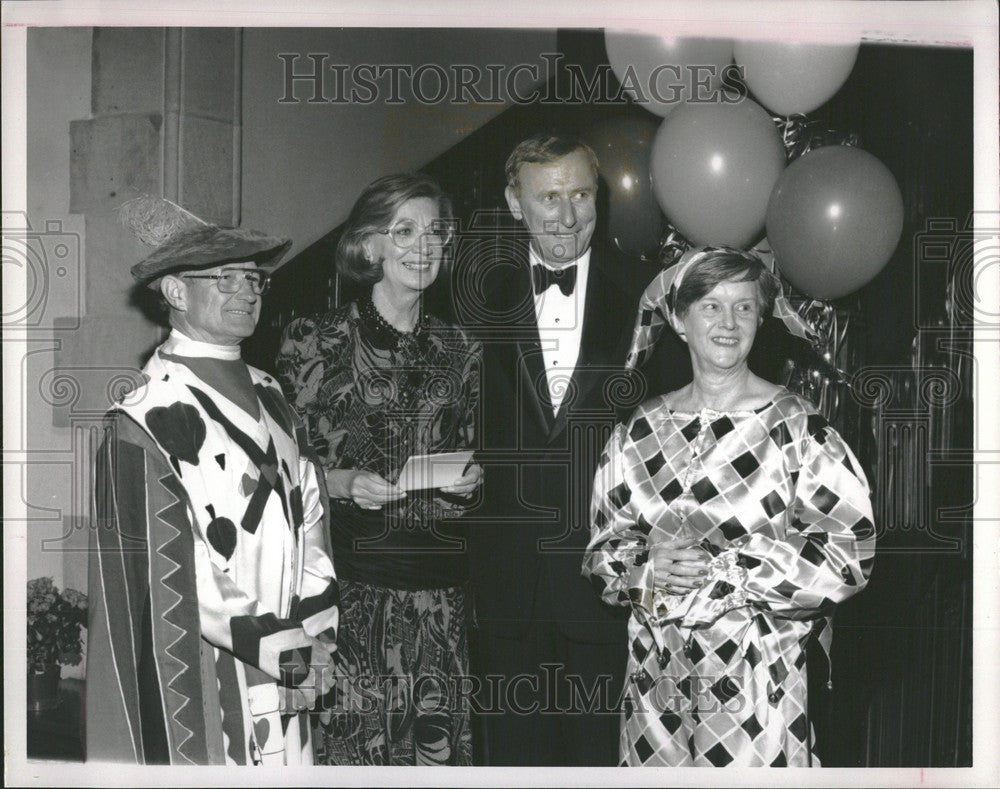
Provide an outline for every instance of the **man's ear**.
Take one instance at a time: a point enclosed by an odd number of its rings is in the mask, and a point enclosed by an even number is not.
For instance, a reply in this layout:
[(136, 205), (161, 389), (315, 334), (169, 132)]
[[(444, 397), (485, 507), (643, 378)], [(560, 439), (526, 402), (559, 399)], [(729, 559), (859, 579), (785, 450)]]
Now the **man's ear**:
[(162, 278), (159, 285), (161, 293), (169, 306), (173, 309), (181, 311), (186, 311), (187, 307), (186, 303), (187, 287), (185, 283), (178, 277), (168, 274)]
[(507, 186), (504, 193), (510, 211), (516, 220), (521, 221), (523, 220), (523, 213), (520, 204), (519, 196), (515, 188), (511, 186)]
[(672, 311), (668, 311), (667, 316), (670, 325), (681, 339), (686, 343), (686, 332), (682, 321)]

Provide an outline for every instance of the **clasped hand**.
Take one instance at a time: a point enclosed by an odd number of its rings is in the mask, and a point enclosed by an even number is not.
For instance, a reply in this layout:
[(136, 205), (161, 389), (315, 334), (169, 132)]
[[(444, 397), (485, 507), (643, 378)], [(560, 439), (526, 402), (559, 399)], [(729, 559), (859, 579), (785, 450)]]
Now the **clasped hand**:
[(680, 595), (688, 594), (691, 590), (700, 588), (704, 583), (709, 570), (708, 555), (703, 549), (696, 547), (693, 540), (671, 541), (654, 544), (649, 550), (650, 558), (654, 568), (654, 584), (671, 594)]

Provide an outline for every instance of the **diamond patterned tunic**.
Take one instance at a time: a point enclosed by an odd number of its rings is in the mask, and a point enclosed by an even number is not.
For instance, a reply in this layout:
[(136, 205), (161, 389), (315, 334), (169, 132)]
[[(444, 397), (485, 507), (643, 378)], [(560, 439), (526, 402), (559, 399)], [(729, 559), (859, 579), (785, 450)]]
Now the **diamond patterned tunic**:
[[(583, 567), (607, 603), (630, 606), (627, 692), (623, 703), (620, 751), (622, 765), (710, 766), (817, 766), (806, 704), (806, 645), (814, 635), (829, 653), (832, 607), (864, 588), (873, 565), (875, 540), (868, 486), (860, 465), (840, 436), (807, 401), (783, 389), (769, 403), (751, 412), (672, 411), (661, 396), (641, 405), (627, 424), (618, 426), (608, 442), (595, 481), (592, 505), (592, 536)], [(711, 560), (704, 586), (685, 595), (672, 595), (656, 587), (649, 546), (675, 539), (693, 539)]]

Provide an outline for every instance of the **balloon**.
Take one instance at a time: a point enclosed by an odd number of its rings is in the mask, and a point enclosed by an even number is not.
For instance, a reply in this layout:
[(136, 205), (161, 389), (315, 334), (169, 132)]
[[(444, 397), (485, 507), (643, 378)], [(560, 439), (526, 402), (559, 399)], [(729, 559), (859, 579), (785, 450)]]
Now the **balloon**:
[(743, 247), (758, 238), (765, 219), (768, 198), (785, 165), (784, 148), (773, 121), (761, 107), (752, 101), (744, 100), (737, 104), (687, 104), (663, 122), (654, 141), (651, 167), (655, 195), (666, 216), (685, 237), (696, 245), (721, 245)]
[(638, 257), (651, 255), (658, 249), (664, 221), (653, 193), (650, 172), (651, 149), (658, 123), (652, 116), (636, 110), (634, 115), (620, 118), (611, 118), (599, 123), (583, 135), (598, 156), (600, 173), (608, 187), (608, 234), (613, 243), (624, 253)]
[(858, 53), (860, 44), (800, 44), (776, 42), (739, 41), (734, 44), (735, 61), (743, 68), (745, 82), (759, 101), (773, 112), (784, 116), (811, 112), (826, 102), (839, 90), (853, 69)]
[(887, 263), (899, 242), (903, 221), (903, 203), (899, 188), (891, 172), (872, 154), (853, 147), (829, 146), (812, 150), (791, 164), (782, 175), (770, 198), (766, 221), (767, 233), (780, 271), (797, 289), (816, 299), (834, 299), (853, 292), (871, 280)]
[(725, 68), (732, 63), (732, 41), (728, 39), (688, 38), (669, 38), (625, 32), (605, 31), (605, 44), (609, 62), (626, 92), (642, 107), (663, 118), (692, 98), (710, 102), (717, 96)]

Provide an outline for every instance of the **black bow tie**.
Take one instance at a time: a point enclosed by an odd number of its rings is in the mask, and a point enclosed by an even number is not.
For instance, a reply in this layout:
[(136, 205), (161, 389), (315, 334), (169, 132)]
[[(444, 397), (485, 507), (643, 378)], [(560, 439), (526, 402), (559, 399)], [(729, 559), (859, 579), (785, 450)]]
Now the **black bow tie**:
[(576, 283), (577, 265), (575, 264), (556, 270), (550, 269), (544, 266), (535, 264), (531, 266), (533, 290), (536, 295), (543, 293), (554, 284), (558, 286), (564, 296), (572, 295)]

